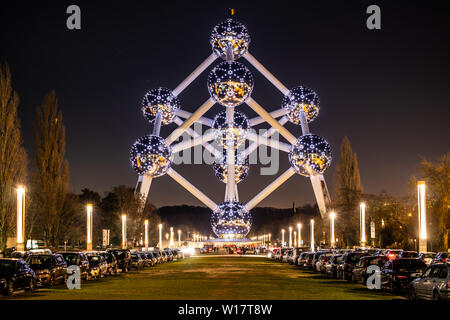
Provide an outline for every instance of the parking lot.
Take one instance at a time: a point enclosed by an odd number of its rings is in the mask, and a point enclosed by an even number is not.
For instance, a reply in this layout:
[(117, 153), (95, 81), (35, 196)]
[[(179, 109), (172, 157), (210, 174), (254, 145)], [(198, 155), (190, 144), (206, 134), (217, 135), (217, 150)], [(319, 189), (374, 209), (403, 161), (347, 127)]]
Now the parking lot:
[(209, 300), (254, 299), (295, 300), (305, 299), (320, 300), (326, 299), (333, 300), (347, 299), (356, 300), (378, 300), (403, 299), (403, 297), (392, 295), (386, 292), (369, 290), (360, 284), (355, 284), (342, 280), (330, 280), (323, 275), (306, 270), (302, 270), (295, 266), (271, 260), (264, 256), (241, 255), (198, 255), (171, 263), (161, 264), (141, 270), (129, 272), (94, 280), (82, 281), (81, 289), (70, 290), (62, 285), (49, 288), (41, 288), (33, 292), (16, 291), (12, 296), (0, 298), (1, 299), (78, 300), (87, 299), (126, 299), (137, 300), (141, 299), (194, 300)]

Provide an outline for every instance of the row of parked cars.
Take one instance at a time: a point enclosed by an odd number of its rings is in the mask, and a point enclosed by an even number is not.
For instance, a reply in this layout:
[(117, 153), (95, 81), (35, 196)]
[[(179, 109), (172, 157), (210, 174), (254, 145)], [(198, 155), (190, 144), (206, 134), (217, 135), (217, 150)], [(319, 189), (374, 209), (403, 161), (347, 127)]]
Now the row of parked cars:
[(116, 275), (120, 272), (127, 272), (133, 270), (138, 270), (164, 263), (178, 260), (184, 258), (183, 254), (180, 250), (167, 248), (161, 251), (157, 250), (147, 252), (125, 249), (109, 249), (105, 251), (74, 252), (60, 252), (52, 253), (49, 249), (23, 252), (13, 252), (10, 258), (4, 258), (0, 259), (0, 292), (4, 295), (11, 295), (14, 291), (22, 289), (29, 291), (34, 291), (36, 287), (51, 287), (56, 285), (65, 284), (68, 278), (72, 273), (68, 267), (73, 266), (79, 267), (81, 279), (88, 280), (102, 278), (109, 276)]
[(276, 248), (271, 251), (270, 258), (295, 265), (301, 268), (321, 273), (330, 278), (345, 280), (366, 285), (368, 279), (377, 268), (379, 271), (380, 289), (388, 290), (392, 293), (398, 293), (407, 292), (410, 299), (417, 299), (448, 300), (450, 289), (450, 261), (448, 252), (432, 253), (434, 252), (420, 253), (398, 249), (393, 249), (359, 248), (354, 250), (346, 249), (321, 250), (311, 253), (309, 248)]

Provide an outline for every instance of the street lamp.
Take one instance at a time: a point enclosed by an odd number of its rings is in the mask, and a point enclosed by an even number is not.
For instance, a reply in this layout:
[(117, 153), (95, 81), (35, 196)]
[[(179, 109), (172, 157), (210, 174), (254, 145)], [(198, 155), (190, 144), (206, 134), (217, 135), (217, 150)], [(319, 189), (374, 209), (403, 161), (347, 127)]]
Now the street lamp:
[(365, 223), (365, 203), (361, 203), (360, 206), (360, 230), (361, 242), (361, 246), (364, 247), (366, 242), (366, 238)]
[(181, 249), (181, 230), (178, 230), (178, 245)]
[(311, 248), (312, 252), (315, 252), (314, 234), (314, 219), (312, 219), (310, 220), (311, 230)]
[(297, 231), (292, 232), (294, 233), (294, 237), (293, 235), (294, 239), (294, 247), (297, 247)]
[(16, 240), (17, 244), (16, 247), (17, 251), (24, 251), (25, 249), (24, 241), (25, 235), (25, 191), (24, 187), (20, 186), (17, 189), (17, 221)]
[(291, 227), (289, 227), (289, 248), (292, 248), (292, 234), (293, 228)]
[(335, 245), (335, 227), (334, 229), (335, 216), (336, 216), (334, 212), (331, 212), (330, 215), (330, 229), (331, 227), (330, 233), (331, 237), (330, 242), (332, 247), (336, 246)]
[(284, 247), (284, 239), (285, 229), (280, 230), (282, 231), (282, 247)]
[(425, 181), (418, 181), (417, 185), (418, 187), (418, 206), (419, 228), (419, 252), (427, 252), (427, 240), (426, 217), (426, 200), (425, 185)]
[(126, 249), (127, 245), (127, 223), (126, 218), (127, 218), (125, 214), (123, 214), (122, 217), (122, 248), (125, 249)]
[(162, 224), (160, 224), (158, 225), (159, 229), (159, 241), (158, 248), (161, 249), (162, 249)]
[(269, 233), (268, 238), (270, 244), (271, 241), (271, 233)]
[(174, 246), (174, 236), (173, 227), (170, 227), (170, 245), (169, 243), (170, 248), (173, 248)]
[(302, 224), (300, 223), (297, 224), (298, 234), (298, 246), (301, 246), (301, 232)]
[(92, 228), (93, 224), (92, 220), (93, 220), (92, 214), (93, 212), (93, 208), (92, 204), (88, 204), (86, 205), (87, 215), (87, 233), (86, 250), (88, 251), (92, 251)]
[(145, 231), (144, 240), (145, 250), (147, 253), (148, 249), (148, 243), (149, 245), (148, 236), (148, 227), (149, 221), (147, 220), (144, 221)]

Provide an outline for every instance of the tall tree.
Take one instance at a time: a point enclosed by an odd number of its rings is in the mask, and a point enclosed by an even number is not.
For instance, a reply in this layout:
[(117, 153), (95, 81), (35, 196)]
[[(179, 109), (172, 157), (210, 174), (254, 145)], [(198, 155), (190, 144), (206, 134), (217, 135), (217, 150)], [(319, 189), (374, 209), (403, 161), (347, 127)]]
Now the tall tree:
[(12, 88), (12, 83), (10, 70), (8, 64), (0, 65), (0, 252), (6, 250), (7, 237), (14, 227), (15, 210), (16, 206), (15, 199), (15, 189), (17, 185), (25, 182), (26, 166), (26, 152), (23, 145), (20, 122), (18, 115), (19, 98), (17, 93)]
[(340, 223), (340, 233), (342, 233), (344, 241), (349, 245), (358, 243), (359, 226), (358, 207), (359, 209), (358, 203), (363, 190), (360, 180), (360, 175), (357, 157), (356, 153), (353, 152), (349, 139), (344, 137), (341, 144), (340, 151), (340, 159), (336, 167), (335, 176), (335, 204), (339, 209), (339, 215), (346, 224)]
[(64, 206), (67, 196), (69, 181), (69, 169), (68, 162), (65, 158), (65, 148), (66, 144), (65, 131), (65, 127), (62, 120), (62, 114), (58, 107), (58, 102), (55, 92), (53, 91), (45, 96), (43, 102), (36, 110), (36, 116), (33, 126), (35, 153), (35, 158), (37, 170), (37, 176), (35, 190), (36, 196), (35, 198), (41, 211), (39, 215), (44, 231), (44, 237), (48, 244), (55, 246), (59, 244), (62, 219), (64, 212)]

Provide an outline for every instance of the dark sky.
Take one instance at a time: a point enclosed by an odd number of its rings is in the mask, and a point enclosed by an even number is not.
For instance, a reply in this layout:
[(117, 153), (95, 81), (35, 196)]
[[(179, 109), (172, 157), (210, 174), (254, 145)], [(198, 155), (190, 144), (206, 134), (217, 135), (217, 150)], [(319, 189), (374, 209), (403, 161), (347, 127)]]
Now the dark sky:
[[(448, 12), (442, 2), (382, 1), (240, 1), (235, 5), (233, 1), (128, 1), (115, 3), (110, 1), (41, 1), (30, 4), (21, 2), (2, 4), (0, 15), (0, 60), (6, 60), (11, 66), (14, 87), (21, 97), (20, 111), (26, 147), (31, 152), (32, 146), (31, 126), (36, 106), (41, 103), (45, 93), (55, 88), (62, 111), (67, 133), (67, 155), (71, 171), (71, 188), (75, 193), (85, 186), (103, 193), (118, 184), (135, 185), (137, 176), (131, 168), (128, 159), (130, 146), (138, 138), (151, 132), (152, 128), (141, 115), (140, 104), (146, 91), (158, 86), (174, 88), (211, 53), (209, 38), (212, 27), (227, 17), (229, 7), (237, 8), (236, 18), (246, 25), (252, 37), (249, 51), (289, 88), (304, 84), (317, 91), (321, 99), (320, 115), (310, 126), (312, 131), (326, 138), (332, 147), (334, 157), (332, 166), (324, 174), (332, 191), (333, 174), (338, 158), (340, 141), (347, 134), (358, 156), (363, 186), (367, 193), (378, 193), (382, 188), (395, 195), (404, 195), (409, 176), (419, 174), (418, 167), (421, 157), (434, 158), (449, 150), (449, 41)], [(261, 204), (269, 206), (289, 207), (294, 200), (298, 205), (315, 201), (309, 180), (296, 175)], [(158, 206), (184, 203), (196, 204), (200, 203), (168, 177), (154, 179), (149, 199)], [(215, 178), (210, 167), (203, 165), (183, 166), (175, 168), (218, 203), (223, 199), (224, 185)], [(255, 78), (253, 97), (270, 111), (280, 108), (282, 94), (249, 66)], [(206, 76), (205, 72), (180, 97), (184, 109), (192, 111), (207, 99)], [(259, 175), (259, 170), (254, 165), (248, 178), (240, 186), (240, 198), (245, 202), (276, 177)], [(82, 31), (69, 31), (66, 27), (66, 7), (71, 4), (80, 5), (82, 13)], [(366, 7), (377, 3), (382, 9), (382, 30), (371, 31), (366, 28)], [(280, 173), (288, 167), (287, 156), (282, 153)], [(212, 117), (224, 108), (216, 104), (207, 115)], [(300, 127), (288, 125), (289, 130), (298, 136)], [(175, 127), (163, 127), (162, 135), (167, 136)], [(242, 106), (240, 110), (253, 117), (248, 107)]]

